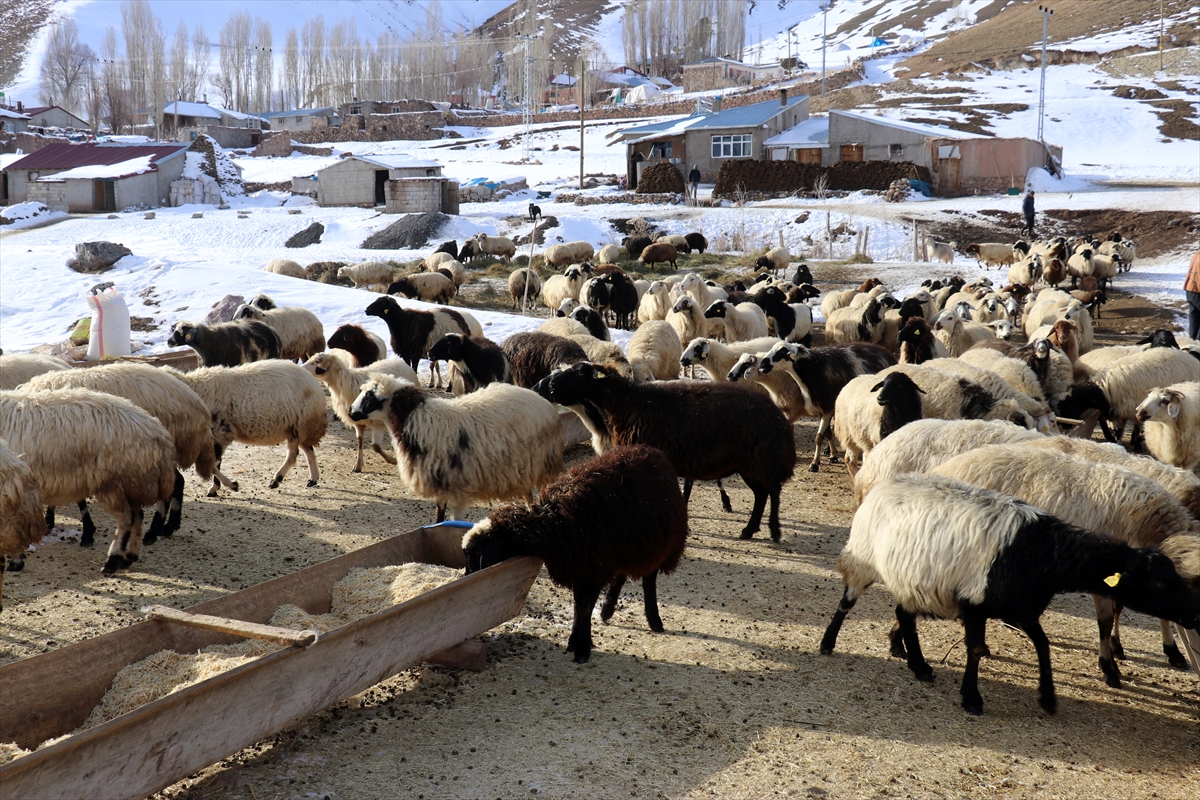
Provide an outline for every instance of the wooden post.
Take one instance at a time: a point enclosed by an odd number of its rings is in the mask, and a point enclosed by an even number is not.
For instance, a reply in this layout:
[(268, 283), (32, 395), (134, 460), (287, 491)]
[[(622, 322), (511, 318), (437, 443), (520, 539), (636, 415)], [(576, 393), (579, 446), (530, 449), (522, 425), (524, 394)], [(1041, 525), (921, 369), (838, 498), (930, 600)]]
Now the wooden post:
[(579, 86), (580, 128), (580, 155), (579, 188), (580, 190), (584, 189), (584, 129), (586, 101), (585, 92), (586, 61), (581, 55), (580, 64)]

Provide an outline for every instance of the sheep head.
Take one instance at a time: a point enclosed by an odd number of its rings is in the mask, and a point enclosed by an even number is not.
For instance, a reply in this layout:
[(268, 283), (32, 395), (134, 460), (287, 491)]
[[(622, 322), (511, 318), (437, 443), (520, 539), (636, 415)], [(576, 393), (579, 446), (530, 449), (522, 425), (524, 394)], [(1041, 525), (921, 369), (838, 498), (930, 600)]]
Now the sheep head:
[(318, 353), (310, 357), (302, 366), (307, 371), (319, 379), (332, 369), (336, 370), (340, 362), (337, 356), (329, 353)]
[(686, 367), (704, 362), (708, 357), (711, 345), (711, 341), (704, 338), (698, 338), (691, 341), (680, 358), (681, 365)]
[(704, 317), (709, 319), (716, 318), (725, 318), (727, 315), (727, 303), (723, 300), (718, 300), (710, 304), (704, 312)]
[(546, 400), (566, 406), (576, 406), (584, 404), (602, 390), (602, 381), (619, 380), (619, 373), (611, 367), (598, 365), (586, 360), (569, 366), (559, 368), (533, 386), (533, 390)]
[(180, 346), (190, 344), (194, 339), (196, 327), (193, 323), (187, 322), (177, 322), (173, 328), (167, 342), (168, 346)]
[(456, 361), (461, 360), (465, 336), (460, 333), (447, 333), (436, 342), (429, 350), (427, 356), (430, 360), (447, 361)]
[(785, 342), (780, 342), (775, 345), (760, 359), (758, 367), (760, 374), (767, 374), (771, 372), (776, 364), (785, 361), (794, 362), (800, 346)]
[(732, 382), (743, 380), (749, 380), (751, 375), (757, 371), (759, 356), (747, 353), (740, 356), (727, 375), (727, 379)]
[(1153, 419), (1163, 421), (1167, 418), (1173, 419), (1178, 417), (1181, 412), (1184, 398), (1182, 393), (1171, 389), (1157, 388), (1152, 390), (1137, 408), (1135, 414), (1136, 419), (1141, 423)]
[(395, 316), (400, 309), (399, 304), (392, 298), (387, 296), (383, 296), (372, 302), (365, 310), (365, 315), (380, 317), (386, 319), (390, 316)]

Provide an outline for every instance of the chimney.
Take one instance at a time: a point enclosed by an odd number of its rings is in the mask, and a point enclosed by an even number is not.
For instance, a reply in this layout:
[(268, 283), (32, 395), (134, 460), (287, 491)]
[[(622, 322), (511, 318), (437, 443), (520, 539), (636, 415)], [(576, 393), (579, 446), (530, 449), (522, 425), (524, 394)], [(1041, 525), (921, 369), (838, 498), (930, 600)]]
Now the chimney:
[(23, 102), (19, 100), (17, 102), (17, 112), (20, 113), (24, 113), (23, 110)]
[(780, 88), (780, 102), (782, 107), (786, 107), (788, 103), (788, 93), (786, 88)]
[(722, 98), (718, 96), (713, 98), (712, 103), (712, 109), (713, 113), (720, 113), (722, 108)]

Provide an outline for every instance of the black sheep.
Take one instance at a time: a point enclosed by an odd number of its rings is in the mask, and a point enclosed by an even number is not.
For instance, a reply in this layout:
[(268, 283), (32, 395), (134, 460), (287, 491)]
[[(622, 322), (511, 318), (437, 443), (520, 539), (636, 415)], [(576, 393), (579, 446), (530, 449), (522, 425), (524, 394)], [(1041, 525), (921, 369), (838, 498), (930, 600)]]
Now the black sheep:
[(591, 615), (601, 592), (608, 587), (600, 618), (605, 621), (613, 617), (621, 589), (628, 578), (642, 580), (645, 616), (652, 632), (664, 631), (657, 604), (656, 583), (658, 573), (670, 574), (680, 562), (687, 537), (687, 513), (674, 468), (661, 451), (647, 446), (618, 447), (575, 467), (541, 490), (537, 504), (503, 506), (470, 530), (462, 540), (468, 574), (516, 556), (532, 556), (542, 560), (553, 583), (572, 590), (574, 598), (574, 622), (567, 648), (576, 663), (588, 662), (592, 650)]
[(481, 254), (481, 250), (478, 247), (478, 243), (473, 239), (468, 239), (463, 244), (461, 249), (456, 257), (459, 262), (465, 264), (476, 256)]
[(690, 249), (699, 253), (704, 253), (708, 246), (707, 240), (700, 232), (694, 232), (683, 235)]
[(774, 324), (775, 335), (784, 341), (797, 342), (807, 347), (812, 347), (812, 318), (811, 309), (804, 308), (795, 308), (787, 302), (787, 297), (778, 287), (772, 286), (752, 296), (752, 301), (759, 306)]
[(358, 325), (350, 324), (343, 324), (337, 328), (327, 342), (327, 346), (332, 349), (336, 348), (344, 350), (351, 354), (355, 362), (352, 366), (361, 368), (387, 357), (386, 351), (380, 353), (379, 345), (364, 328)]
[(1177, 341), (1174, 335), (1170, 330), (1164, 329), (1157, 329), (1152, 334), (1137, 342), (1138, 345), (1148, 344), (1152, 347), (1167, 347), (1176, 349), (1180, 349)]
[(433, 360), (443, 360), (453, 363), (462, 375), (466, 394), (496, 382), (511, 382), (511, 372), (506, 358), (500, 346), (481, 336), (468, 336), (458, 333), (448, 333), (436, 342), (428, 351), (429, 358)]
[(649, 236), (632, 236), (624, 238), (621, 245), (626, 248), (630, 259), (637, 259), (645, 248), (654, 242)]
[(905, 425), (922, 418), (922, 407), (919, 395), (925, 394), (909, 376), (898, 371), (885, 376), (884, 380), (871, 387), (871, 393), (877, 392), (877, 402), (883, 409), (880, 426), (880, 441)]
[(788, 291), (786, 300), (789, 304), (802, 303), (809, 299), (820, 297), (820, 291), (810, 283), (806, 283), (794, 287)]
[[(459, 312), (448, 308), (438, 308), (431, 311), (426, 311), (402, 308), (393, 297), (383, 296), (372, 302), (365, 310), (366, 315), (382, 318), (388, 326), (393, 350), (398, 356), (416, 370), (421, 359), (426, 358), (430, 347), (445, 334), (455, 332), (470, 336), (471, 332), (467, 322)], [(431, 368), (437, 375), (440, 383), (440, 371), (436, 361), (431, 361)], [(433, 375), (429, 382), (433, 384)]]
[(586, 280), (581, 290), (579, 300), (585, 305), (595, 310), (602, 315), (606, 315), (611, 305), (611, 286), (599, 277)]
[(507, 338), (501, 347), (511, 369), (512, 383), (523, 388), (531, 388), (561, 365), (587, 361), (587, 355), (579, 344), (563, 337), (538, 331), (517, 333)]
[(435, 250), (433, 254), (440, 253), (446, 253), (457, 258), (459, 251), (456, 240), (450, 240), (443, 243)]
[(217, 366), (233, 367), (260, 360), (280, 358), (282, 350), (281, 340), (274, 330), (264, 323), (251, 319), (242, 321), (207, 325), (198, 323), (182, 322), (176, 323), (167, 341), (168, 346), (188, 346), (195, 350), (202, 366), (208, 367)]
[(928, 322), (922, 316), (908, 319), (897, 334), (901, 363), (912, 364), (922, 364), (936, 357), (935, 346), (936, 338)]
[(609, 330), (602, 317), (595, 309), (585, 305), (581, 305), (572, 310), (567, 316), (583, 324), (594, 338), (603, 341), (611, 341)]
[(662, 450), (685, 481), (685, 501), (693, 480), (715, 480), (737, 473), (754, 493), (754, 508), (740, 538), (749, 539), (759, 530), (767, 499), (772, 500), (768, 525), (773, 541), (781, 540), (778, 511), (781, 485), (792, 477), (796, 458), (792, 428), (780, 410), (765, 393), (734, 383), (667, 381), (639, 385), (621, 377), (615, 369), (586, 362), (559, 369), (533, 387), (545, 399), (573, 408), (593, 433), (593, 447), (602, 452), (615, 445), (648, 444)]
[(538, 218), (542, 217), (542, 210), (536, 204), (530, 203), (528, 209), (528, 213), (530, 221), (536, 223)]
[(609, 273), (601, 279), (609, 286), (609, 298), (610, 308), (615, 318), (616, 328), (628, 330), (633, 326), (636, 316), (639, 300), (637, 289), (630, 277), (622, 271), (617, 270)]
[(814, 284), (815, 282), (807, 264), (802, 263), (797, 266), (791, 282), (797, 285), (808, 284)]

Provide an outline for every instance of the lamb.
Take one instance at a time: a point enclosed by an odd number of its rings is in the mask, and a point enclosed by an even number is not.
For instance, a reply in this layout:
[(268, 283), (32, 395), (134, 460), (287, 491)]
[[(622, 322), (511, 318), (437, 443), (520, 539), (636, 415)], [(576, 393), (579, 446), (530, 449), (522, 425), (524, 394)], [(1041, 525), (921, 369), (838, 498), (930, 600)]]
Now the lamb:
[(538, 502), (530, 507), (505, 506), (468, 530), (462, 541), (468, 574), (516, 556), (531, 556), (542, 559), (553, 583), (572, 590), (574, 598), (574, 621), (567, 648), (576, 663), (588, 662), (592, 650), (591, 615), (602, 590), (608, 588), (600, 619), (608, 621), (615, 612), (621, 589), (628, 578), (642, 580), (646, 621), (653, 632), (664, 631), (657, 604), (656, 585), (658, 573), (669, 574), (680, 563), (687, 535), (687, 511), (673, 467), (661, 452), (649, 446), (618, 447), (579, 465), (542, 490)]
[(928, 322), (921, 318), (910, 318), (897, 333), (899, 356), (899, 362), (905, 364), (921, 364), (935, 358), (943, 358), (949, 356), (945, 346), (935, 335)]
[(276, 259), (267, 263), (263, 270), (270, 273), (278, 274), (296, 278), (305, 279), (307, 275), (303, 267), (294, 260), (286, 259)]
[(978, 266), (1004, 266), (1013, 264), (1016, 257), (1014, 249), (1011, 245), (996, 243), (970, 243), (963, 249), (966, 254), (976, 256)]
[(268, 325), (255, 319), (248, 319), (243, 321), (207, 325), (200, 323), (176, 322), (167, 341), (168, 346), (178, 347), (186, 345), (195, 350), (202, 366), (209, 367), (222, 366), (231, 367), (266, 359), (277, 359), (281, 357), (282, 343), (277, 333)]
[(602, 263), (609, 263), (614, 264), (621, 260), (621, 248), (613, 244), (608, 244), (601, 247), (597, 256), (598, 260)]
[(754, 265), (755, 269), (769, 269), (775, 272), (779, 272), (787, 268), (791, 260), (791, 256), (786, 247), (781, 246), (770, 249), (766, 253), (755, 260)]
[(959, 356), (977, 344), (988, 339), (995, 338), (995, 331), (985, 326), (968, 322), (962, 315), (953, 310), (946, 310), (939, 315), (933, 325), (934, 335), (940, 340), (951, 358)]
[(292, 361), (305, 361), (312, 355), (326, 350), (323, 329), (319, 318), (309, 310), (301, 307), (275, 307), (265, 310), (254, 304), (242, 304), (234, 313), (234, 321), (253, 319), (268, 325), (278, 335), (280, 342), (280, 358)]
[(394, 269), (391, 265), (377, 261), (368, 261), (339, 268), (336, 276), (340, 279), (350, 280), (356, 289), (364, 287), (369, 288), (373, 286), (386, 287), (394, 278)]
[(680, 358), (681, 365), (685, 367), (701, 365), (714, 381), (726, 381), (735, 364), (743, 354), (753, 354), (766, 352), (780, 342), (776, 337), (763, 337), (756, 339), (726, 344), (711, 338), (699, 337), (689, 341)]
[(691, 248), (685, 236), (676, 234), (662, 234), (654, 241), (657, 243), (670, 244), (674, 246), (679, 254), (690, 254)]
[(673, 328), (663, 320), (651, 320), (640, 324), (629, 341), (627, 348), (628, 359), (631, 367), (632, 379), (635, 383), (643, 383), (655, 380), (673, 380), (679, 378), (682, 353), (682, 345)]
[(650, 321), (660, 321), (665, 320), (671, 307), (670, 292), (668, 285), (661, 281), (653, 281), (639, 302), (637, 313), (637, 319), (639, 326)]
[(572, 317), (555, 317), (545, 321), (538, 327), (537, 331), (563, 337), (581, 335), (590, 335), (588, 329), (583, 323)]
[[(0, 611), (2, 608), (3, 574), (14, 557), (23, 565), (23, 556), (28, 547), (40, 542), (46, 530), (42, 515), (42, 502), (38, 485), (30, 469), (8, 446), (4, 439), (0, 437)], [(18, 571), (20, 567), (13, 566), (11, 571)]]
[(658, 263), (670, 263), (673, 270), (677, 268), (678, 251), (675, 246), (667, 243), (654, 243), (646, 246), (639, 254), (638, 260), (649, 268)]
[(616, 327), (627, 330), (631, 328), (640, 302), (637, 286), (626, 274), (618, 270), (614, 270), (600, 279), (609, 287), (609, 308), (613, 314)]
[(1078, 441), (1059, 436), (1048, 437), (1006, 420), (924, 418), (907, 424), (879, 443), (866, 454), (854, 478), (855, 507), (859, 506), (875, 486), (895, 476), (910, 472), (927, 473), (942, 463), (962, 453), (992, 444), (1023, 443), (1038, 443), (1051, 440)]
[(502, 344), (502, 349), (511, 369), (512, 383), (522, 388), (531, 388), (561, 365), (587, 361), (587, 355), (578, 343), (560, 336), (540, 331), (518, 333), (508, 337)]
[(386, 293), (390, 295), (399, 294), (409, 299), (417, 299), (428, 303), (445, 304), (456, 294), (456, 288), (453, 280), (438, 272), (432, 273), (417, 273), (403, 277), (390, 283), (387, 287)]
[(752, 300), (761, 308), (774, 327), (774, 334), (784, 341), (802, 344), (806, 347), (810, 347), (812, 342), (812, 309), (804, 303), (789, 303), (784, 293), (778, 287), (767, 287)]
[(578, 299), (583, 283), (583, 274), (579, 267), (571, 266), (561, 275), (556, 275), (549, 277), (543, 286), (541, 295), (543, 304), (552, 310), (556, 310), (566, 298)]
[[(542, 397), (573, 409), (593, 433), (593, 448), (601, 454), (615, 445), (646, 444), (662, 450), (685, 482), (684, 499), (686, 504), (693, 480), (715, 480), (737, 472), (754, 494), (754, 508), (740, 538), (749, 539), (759, 529), (767, 498), (772, 499), (768, 526), (774, 542), (782, 538), (777, 513), (782, 484), (791, 478), (795, 463), (795, 449), (791, 426), (767, 397), (729, 383), (659, 382), (637, 385), (619, 376), (613, 369), (584, 362), (555, 371), (534, 388)], [(713, 430), (722, 431), (719, 437), (708, 435)]]
[(942, 242), (935, 239), (930, 239), (925, 246), (925, 261), (935, 261), (943, 263), (953, 263), (957, 246), (957, 242)]
[(727, 375), (728, 381), (735, 383), (742, 381), (765, 390), (789, 422), (793, 424), (802, 416), (820, 416), (819, 412), (811, 407), (797, 383), (781, 370), (774, 370), (765, 374), (758, 370), (762, 355), (753, 353), (743, 353), (732, 366)]
[(435, 500), (437, 508), (436, 522), (460, 518), (469, 505), (502, 500), (528, 501), (533, 490), (551, 481), (563, 468), (563, 441), (561, 427), (555, 407), (527, 389), (495, 382), (476, 392), (451, 399), (441, 399), (426, 393), (418, 384), (381, 375), (365, 385), (351, 407), (350, 416), (353, 421), (384, 420), (390, 429), (399, 461), (398, 470), (408, 489), (419, 498)]
[(229, 480), (220, 470), (224, 451), (233, 440), (253, 445), (270, 446), (286, 441), (288, 451), (285, 461), (272, 478), (268, 488), (277, 488), (296, 461), (299, 452), (303, 450), (309, 469), (308, 487), (317, 486), (319, 474), (313, 449), (325, 435), (328, 425), (325, 395), (316, 379), (302, 367), (285, 361), (275, 360), (228, 368), (214, 367), (198, 369), (188, 373), (173, 373), (196, 392), (209, 408), (215, 444), (216, 466), (209, 497), (217, 496), (221, 483), (234, 491), (238, 490), (237, 482)]
[(611, 341), (609, 330), (601, 314), (596, 310), (586, 305), (582, 305), (571, 311), (568, 317), (582, 324), (586, 329), (588, 334), (601, 341)]
[(708, 247), (708, 242), (705, 236), (698, 232), (691, 232), (683, 236), (692, 251), (703, 254)]
[(613, 367), (620, 376), (628, 379), (632, 379), (632, 367), (624, 352), (618, 344), (597, 339), (589, 334), (567, 336), (569, 339), (579, 344), (587, 356), (587, 360), (596, 364)]
[[(787, 371), (790, 377), (797, 382), (809, 406), (821, 415), (816, 436), (816, 449), (808, 471), (818, 472), (822, 442), (827, 440), (837, 396), (845, 385), (858, 375), (875, 373), (895, 364), (895, 359), (888, 351), (877, 345), (856, 343), (845, 346), (829, 346), (810, 349), (783, 342), (774, 345), (760, 361), (759, 372), (769, 373), (784, 361), (790, 362), (792, 369)], [(831, 451), (834, 445), (829, 441)]]
[[(1182, 382), (1195, 380), (1197, 367), (1195, 359), (1183, 351), (1166, 348), (1153, 348), (1115, 361), (1094, 374), (1090, 380), (1073, 385), (1059, 402), (1057, 413), (1063, 417), (1080, 418), (1088, 409), (1095, 408), (1101, 411), (1101, 426), (1107, 441), (1117, 441), (1122, 433), (1126, 422), (1135, 419), (1138, 406), (1150, 391), (1156, 388)], [(1114, 423), (1115, 433), (1109, 429), (1109, 422)]]
[(351, 367), (363, 367), (387, 357), (387, 346), (382, 338), (358, 325), (352, 324), (343, 324), (337, 328), (327, 342), (327, 346), (331, 349), (339, 349), (348, 352), (352, 359)]
[(1193, 470), (1200, 462), (1200, 384), (1193, 380), (1151, 390), (1135, 411), (1135, 418), (1142, 424), (1147, 448), (1154, 457), (1160, 461), (1185, 470)]
[(966, 631), (967, 662), (961, 690), (963, 709), (974, 715), (982, 714), (982, 699), (977, 686), (979, 660), (987, 652), (985, 622), (993, 617), (1018, 623), (1033, 642), (1039, 661), (1039, 705), (1050, 714), (1057, 708), (1050, 663), (1050, 647), (1039, 618), (1056, 593), (1085, 591), (1112, 598), (1144, 612), (1193, 628), (1200, 619), (1200, 603), (1166, 556), (1158, 551), (1132, 548), (1124, 543), (1077, 528), (1017, 499), (939, 476), (901, 475), (875, 487), (855, 514), (849, 539), (837, 561), (846, 589), (819, 647), (822, 654), (832, 654), (843, 619), (870, 584), (883, 581), (897, 600), (898, 635), (893, 638), (893, 653), (905, 652), (909, 668), (920, 681), (932, 681), (933, 671), (922, 655), (915, 622), (917, 614), (962, 620)]
[(374, 362), (368, 368), (354, 368), (347, 363), (348, 353), (332, 351), (314, 355), (303, 365), (304, 369), (329, 388), (332, 408), (337, 416), (346, 426), (355, 429), (357, 457), (352, 473), (362, 472), (365, 434), (369, 428), (372, 432), (372, 449), (390, 464), (396, 464), (396, 460), (382, 449), (382, 435), (387, 432), (386, 424), (370, 422), (356, 422), (350, 419), (349, 412), (350, 406), (359, 393), (362, 386), (379, 373), (417, 382), (416, 373), (399, 358)]
[(8, 355), (0, 355), (0, 391), (10, 391), (39, 375), (53, 371), (58, 371), (70, 369), (69, 365), (61, 359), (53, 356), (36, 354), (12, 354)]
[[(1094, 531), (1138, 547), (1159, 547), (1176, 538), (1169, 549), (1184, 556), (1174, 564), (1180, 576), (1200, 590), (1200, 524), (1192, 519), (1176, 499), (1154, 481), (1127, 469), (1047, 450), (1033, 451), (1017, 445), (991, 446), (959, 455), (936, 468), (932, 473), (983, 488), (1004, 492), (1039, 508), (1071, 524)], [(1094, 595), (1101, 638), (1100, 665), (1109, 686), (1120, 687), (1120, 674), (1115, 662), (1110, 639), (1116, 614), (1110, 602)], [(1187, 663), (1175, 645), (1165, 621), (1161, 626), (1165, 651), (1174, 667), (1187, 669)], [(1071, 492), (1062, 492), (1063, 485), (1071, 486)], [(1188, 548), (1193, 552), (1190, 558), (1183, 554)]]
[[(482, 329), (474, 319), (464, 312), (448, 308), (439, 308), (428, 311), (402, 308), (390, 295), (374, 300), (365, 310), (366, 315), (383, 318), (390, 331), (393, 351), (411, 367), (416, 370), (421, 359), (426, 358), (430, 347), (447, 333), (457, 332), (467, 335), (482, 335)], [(438, 361), (431, 361), (430, 387), (432, 388), (435, 374), (439, 387), (442, 381)]]
[[(0, 392), (0, 436), (30, 469), (43, 502), (49, 507), (82, 502), (92, 497), (118, 522), (102, 571), (105, 575), (127, 567), (138, 560), (142, 541), (143, 506), (169, 503), (176, 486), (176, 450), (172, 437), (159, 421), (126, 399), (85, 389), (72, 388), (41, 392)], [(159, 513), (155, 514), (148, 533), (157, 538), (166, 522)]]
[(704, 310), (705, 319), (721, 319), (724, 325), (726, 342), (746, 341), (767, 336), (767, 328), (766, 315), (760, 307), (752, 303), (745, 303), (741, 305), (733, 305), (726, 300), (715, 300)]

